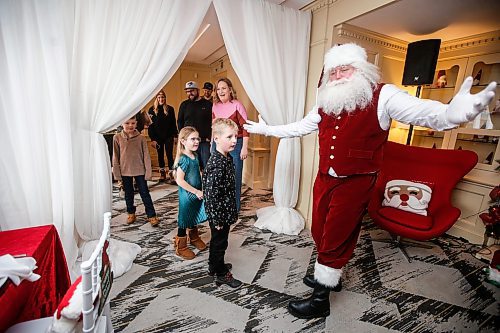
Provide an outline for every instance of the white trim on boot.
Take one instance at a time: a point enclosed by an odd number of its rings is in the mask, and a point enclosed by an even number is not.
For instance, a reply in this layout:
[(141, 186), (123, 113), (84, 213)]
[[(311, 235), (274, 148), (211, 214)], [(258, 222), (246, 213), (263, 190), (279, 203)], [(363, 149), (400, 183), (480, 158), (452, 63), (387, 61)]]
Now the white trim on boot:
[(321, 264), (316, 261), (315, 266), (314, 277), (317, 282), (324, 286), (332, 288), (336, 287), (338, 284), (342, 274), (342, 269), (338, 269), (326, 266)]

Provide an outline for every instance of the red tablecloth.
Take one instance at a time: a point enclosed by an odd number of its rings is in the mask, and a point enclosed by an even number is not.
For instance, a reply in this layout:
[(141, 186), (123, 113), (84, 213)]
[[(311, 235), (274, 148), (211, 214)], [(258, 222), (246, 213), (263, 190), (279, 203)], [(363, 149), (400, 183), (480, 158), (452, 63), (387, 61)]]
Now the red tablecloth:
[(19, 322), (52, 316), (61, 300), (71, 283), (64, 253), (56, 228), (52, 225), (47, 225), (0, 232), (0, 255), (10, 254), (15, 255), (25, 254), (35, 259), (38, 267), (34, 272), (41, 275), (40, 279), (34, 282), (23, 280), (20, 285), (16, 287), (9, 279), (0, 289), (0, 332)]

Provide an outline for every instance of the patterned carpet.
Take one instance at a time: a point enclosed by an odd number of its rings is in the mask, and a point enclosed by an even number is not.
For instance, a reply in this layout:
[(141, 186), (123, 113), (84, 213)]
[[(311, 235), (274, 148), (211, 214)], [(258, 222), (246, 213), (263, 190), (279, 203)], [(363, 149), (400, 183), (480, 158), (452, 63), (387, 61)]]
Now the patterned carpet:
[[(298, 236), (277, 235), (254, 228), (255, 209), (273, 204), (271, 191), (243, 189), (241, 218), (231, 231), (226, 261), (233, 263), (233, 275), (244, 282), (242, 289), (232, 290), (225, 286), (217, 288), (207, 273), (208, 250), (202, 251), (194, 260), (185, 261), (174, 255), (172, 239), (176, 233), (177, 201), (177, 186), (152, 183), (151, 192), (161, 222), (159, 228), (152, 228), (147, 222), (140, 197), (136, 196), (138, 221), (131, 225), (125, 225), (126, 215), (124, 200), (114, 191), (112, 237), (138, 244), (143, 248), (131, 270), (115, 281), (111, 293), (112, 322), (116, 332), (395, 332), (495, 332), (500, 327), (499, 304), (500, 289), (485, 282), (482, 269), (487, 265), (472, 256), (479, 248), (460, 239), (445, 236), (431, 243), (433, 249), (408, 248), (413, 263), (408, 263), (400, 251), (388, 244), (375, 241), (389, 236), (366, 219), (354, 257), (344, 271), (342, 292), (330, 294), (331, 314), (327, 319), (304, 320), (293, 317), (285, 309), (289, 300), (309, 295), (311, 290), (302, 283), (302, 277), (308, 272), (312, 274), (316, 255), (310, 233), (306, 230)], [(205, 242), (210, 239), (210, 230), (206, 224), (199, 229)]]

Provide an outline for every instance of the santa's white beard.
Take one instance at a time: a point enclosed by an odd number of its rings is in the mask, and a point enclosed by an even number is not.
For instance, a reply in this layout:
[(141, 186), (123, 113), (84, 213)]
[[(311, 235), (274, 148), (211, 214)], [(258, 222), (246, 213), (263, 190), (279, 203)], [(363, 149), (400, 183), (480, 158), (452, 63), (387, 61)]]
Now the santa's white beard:
[(321, 107), (326, 114), (333, 114), (337, 115), (344, 111), (347, 112), (353, 112), (358, 106), (362, 109), (366, 107), (371, 101), (373, 96), (373, 84), (358, 71), (355, 71), (350, 78), (333, 81), (328, 81), (319, 88), (318, 97), (318, 106)]
[(403, 202), (398, 194), (389, 199), (386, 195), (386, 205), (388, 206), (397, 208), (408, 211), (418, 214), (427, 216), (427, 210), (429, 200), (425, 196), (420, 200), (413, 196), (409, 196), (409, 198), (406, 202), (407, 205), (401, 205)]

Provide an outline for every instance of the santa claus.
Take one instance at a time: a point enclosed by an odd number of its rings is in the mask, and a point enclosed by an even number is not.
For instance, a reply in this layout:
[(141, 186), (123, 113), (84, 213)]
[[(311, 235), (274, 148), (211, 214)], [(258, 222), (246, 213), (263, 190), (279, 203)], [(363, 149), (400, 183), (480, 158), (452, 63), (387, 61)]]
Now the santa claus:
[(492, 83), (478, 94), (470, 95), (472, 78), (467, 78), (449, 106), (436, 101), (418, 99), (390, 84), (381, 84), (378, 68), (367, 61), (367, 55), (364, 49), (354, 43), (331, 47), (324, 58), (324, 74), (318, 92), (317, 105), (300, 121), (287, 125), (269, 126), (259, 116), (260, 122), (249, 121), (245, 128), (248, 132), (284, 138), (302, 136), (319, 129), (319, 168), (313, 191), (312, 235), (318, 252), (314, 275), (304, 277), (304, 283), (314, 289), (311, 296), (303, 300), (291, 301), (287, 307), (293, 315), (300, 318), (326, 317), (330, 314), (329, 291), (340, 291), (342, 270), (349, 260), (356, 245), (361, 224), (382, 161), (383, 147), (387, 140), (391, 119), (406, 123), (435, 129), (440, 131), (453, 128), (476, 117), (493, 98), (497, 83)]

